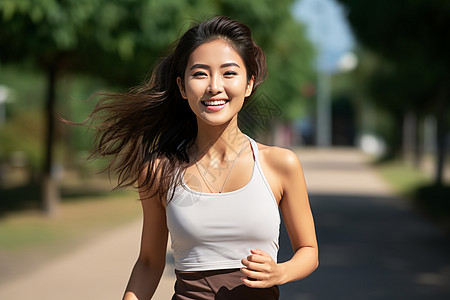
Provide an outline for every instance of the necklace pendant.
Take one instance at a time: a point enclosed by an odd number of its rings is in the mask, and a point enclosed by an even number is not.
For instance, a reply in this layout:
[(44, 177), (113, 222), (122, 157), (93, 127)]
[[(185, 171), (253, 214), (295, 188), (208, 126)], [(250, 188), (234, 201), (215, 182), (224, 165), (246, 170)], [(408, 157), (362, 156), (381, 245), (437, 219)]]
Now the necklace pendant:
[[(210, 188), (209, 185), (210, 185), (214, 187), (215, 188), (214, 189), (218, 191), (218, 193), (222, 193), (223, 188), (224, 188), (230, 174), (237, 160), (243, 151), (245, 147), (246, 143), (243, 143), (243, 144), (230, 169), (229, 170), (224, 182), (220, 190), (217, 189), (210, 183), (207, 178), (203, 175), (198, 166), (197, 162), (195, 162), (195, 165), (199, 173), (206, 185), (208, 189), (212, 192), (213, 192)], [(208, 182), (209, 184), (208, 186)]]

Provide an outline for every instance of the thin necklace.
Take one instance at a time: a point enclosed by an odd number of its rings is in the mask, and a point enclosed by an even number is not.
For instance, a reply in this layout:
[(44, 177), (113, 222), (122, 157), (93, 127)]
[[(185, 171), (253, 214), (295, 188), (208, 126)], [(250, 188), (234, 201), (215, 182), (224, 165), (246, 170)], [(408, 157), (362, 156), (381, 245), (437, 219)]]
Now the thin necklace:
[(214, 185), (210, 183), (207, 179), (202, 173), (199, 168), (197, 162), (195, 164), (198, 171), (202, 178), (206, 184), (206, 185), (210, 191), (211, 192), (213, 192), (209, 186), (210, 184), (216, 190), (218, 190), (218, 193), (222, 193), (223, 188), (224, 188), (230, 174), (237, 160), (243, 151), (243, 150), (245, 147), (246, 143), (244, 142), (242, 147), (240, 151), (236, 157), (230, 169), (220, 190), (214, 187)]

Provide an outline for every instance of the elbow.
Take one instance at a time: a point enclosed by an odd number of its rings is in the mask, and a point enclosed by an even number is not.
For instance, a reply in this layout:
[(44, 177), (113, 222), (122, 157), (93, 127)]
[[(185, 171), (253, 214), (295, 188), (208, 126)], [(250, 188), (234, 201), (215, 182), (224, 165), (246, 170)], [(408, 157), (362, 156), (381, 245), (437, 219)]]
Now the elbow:
[(143, 269), (155, 271), (159, 273), (161, 273), (164, 271), (165, 265), (165, 259), (158, 260), (145, 258), (146, 257), (139, 257), (136, 264), (142, 267)]
[(313, 273), (319, 266), (319, 254), (317, 250), (316, 249), (315, 255), (313, 267)]
[(311, 266), (310, 264), (311, 268), (311, 273), (315, 271), (319, 266), (319, 257), (318, 252), (317, 250), (313, 252), (313, 254), (310, 259), (312, 260), (310, 260)]
[(315, 262), (313, 271), (315, 271), (319, 266), (319, 252), (316, 246), (315, 257)]

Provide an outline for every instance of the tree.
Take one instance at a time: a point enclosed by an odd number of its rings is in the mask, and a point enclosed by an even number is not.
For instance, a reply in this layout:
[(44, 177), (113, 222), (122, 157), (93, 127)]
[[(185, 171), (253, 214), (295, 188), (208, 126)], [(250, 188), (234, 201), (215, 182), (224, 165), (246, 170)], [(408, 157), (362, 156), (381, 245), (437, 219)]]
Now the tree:
[(312, 45), (307, 39), (304, 27), (295, 21), (291, 13), (291, 8), (294, 1), (290, 0), (278, 0), (275, 5), (272, 0), (254, 1), (250, 0), (242, 1), (237, 0), (233, 1), (219, 1), (221, 11), (225, 14), (243, 22), (249, 26), (258, 44), (262, 47), (266, 54), (269, 72), (269, 76), (266, 83), (262, 85), (262, 90), (268, 94), (285, 112), (281, 119), (290, 120), (298, 118), (300, 114), (304, 113), (310, 101), (300, 93), (300, 84), (314, 80), (314, 50)]
[(450, 93), (450, 76), (447, 69), (450, 64), (450, 41), (448, 37), (448, 28), (450, 28), (450, 2), (443, 0), (435, 0), (425, 1), (413, 0), (397, 2), (383, 0), (370, 2), (354, 0), (338, 0), (347, 6), (349, 12), (348, 18), (359, 41), (366, 47), (377, 53), (384, 61), (372, 79), (371, 90), (377, 104), (398, 113), (410, 110), (416, 113), (419, 117), (426, 113), (433, 114), (437, 120), (437, 158), (435, 180), (435, 184), (441, 184), (446, 149), (445, 140), (448, 130), (448, 120), (450, 113), (449, 99)]
[[(46, 122), (45, 162), (43, 168), (42, 184), (43, 198), (43, 209), (48, 213), (54, 213), (58, 199), (57, 188), (52, 175), (52, 164), (55, 127), (55, 94), (57, 79), (62, 73), (79, 71), (96, 74), (122, 84), (137, 83), (136, 78), (143, 76), (162, 45), (167, 44), (166, 39), (173, 36), (180, 24), (170, 22), (170, 18), (161, 18), (162, 14), (154, 14), (163, 11), (169, 6), (165, 2), (143, 1), (65, 0), (61, 1), (53, 0), (35, 1), (31, 0), (15, 1), (3, 0), (0, 4), (0, 25), (3, 29), (0, 33), (0, 57), (3, 62), (26, 62), (43, 71), (47, 79), (47, 91), (45, 108)], [(151, 11), (155, 19), (146, 23), (145, 14)], [(181, 5), (170, 17), (176, 17), (184, 10)], [(130, 60), (137, 52), (141, 54), (139, 60)], [(162, 26), (159, 31), (152, 31), (152, 27)]]
[[(293, 1), (283, 0), (275, 5), (267, 0), (256, 2), (248, 0), (242, 1), (233, 0), (203, 1), (175, 0), (171, 1), (157, 0), (29, 0), (3, 0), (0, 4), (0, 60), (4, 63), (28, 63), (46, 74), (47, 82), (47, 91), (45, 108), (47, 128), (45, 159), (43, 170), (43, 209), (49, 213), (53, 212), (58, 201), (57, 188), (51, 174), (55, 128), (55, 104), (56, 100), (55, 89), (59, 77), (65, 73), (81, 72), (103, 77), (110, 82), (119, 86), (132, 86), (140, 83), (162, 52), (182, 31), (180, 27), (186, 29), (192, 19), (200, 20), (215, 14), (224, 14), (245, 22), (251, 26), (255, 35), (268, 54), (269, 68), (276, 72), (283, 69), (278, 78), (273, 76), (268, 85), (274, 88), (275, 92), (284, 104), (295, 103), (300, 104), (301, 97), (298, 88), (300, 81), (306, 79), (310, 71), (307, 61), (312, 57), (312, 49), (306, 41), (300, 25), (293, 22), (289, 9)], [(295, 36), (286, 36), (285, 31)]]

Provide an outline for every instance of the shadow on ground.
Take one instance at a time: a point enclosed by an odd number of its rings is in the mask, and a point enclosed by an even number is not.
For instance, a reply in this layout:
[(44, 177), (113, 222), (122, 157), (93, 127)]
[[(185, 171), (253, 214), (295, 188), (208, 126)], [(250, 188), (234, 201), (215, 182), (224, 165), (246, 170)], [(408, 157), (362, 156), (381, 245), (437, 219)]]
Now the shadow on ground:
[[(392, 197), (357, 195), (339, 195), (311, 194), (310, 200), (315, 220), (319, 244), (320, 266), (314, 273), (304, 280), (287, 284), (281, 287), (281, 300), (347, 299), (450, 299), (450, 239), (440, 230), (402, 203), (399, 199)], [(281, 231), (279, 261), (284, 261), (290, 258), (292, 254), (288, 236), (283, 226)]]

